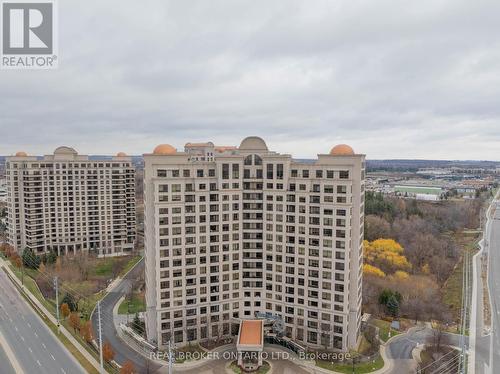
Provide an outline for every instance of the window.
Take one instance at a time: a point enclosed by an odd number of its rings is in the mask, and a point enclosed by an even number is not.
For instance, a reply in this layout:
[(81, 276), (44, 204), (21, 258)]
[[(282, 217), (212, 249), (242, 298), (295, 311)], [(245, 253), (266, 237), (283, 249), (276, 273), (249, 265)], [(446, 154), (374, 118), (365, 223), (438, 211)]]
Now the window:
[(337, 193), (342, 194), (346, 194), (347, 192), (347, 186), (343, 185), (338, 185), (337, 188)]
[(222, 179), (229, 179), (229, 164), (223, 164), (222, 167)]
[(309, 178), (309, 170), (302, 170), (302, 177), (305, 178)]
[(274, 165), (272, 164), (267, 164), (267, 179), (272, 179), (274, 178), (273, 174), (274, 170)]
[(276, 175), (278, 180), (279, 179), (283, 179), (283, 174), (284, 174), (283, 170), (284, 168), (283, 164), (277, 164)]
[(232, 178), (234, 179), (238, 179), (239, 177), (239, 164), (232, 164)]
[(342, 179), (349, 179), (349, 171), (340, 171), (339, 174), (339, 178)]
[(197, 172), (197, 177), (203, 177), (204, 175), (203, 169), (198, 169)]

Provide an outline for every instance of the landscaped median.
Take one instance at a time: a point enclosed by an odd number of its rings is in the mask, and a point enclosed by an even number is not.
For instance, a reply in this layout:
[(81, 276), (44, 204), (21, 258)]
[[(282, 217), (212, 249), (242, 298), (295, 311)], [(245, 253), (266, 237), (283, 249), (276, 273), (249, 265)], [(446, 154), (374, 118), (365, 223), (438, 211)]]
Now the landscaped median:
[(356, 358), (354, 361), (354, 366), (351, 360), (351, 363), (336, 363), (325, 361), (316, 361), (316, 365), (321, 368), (340, 373), (352, 373), (359, 374), (370, 373), (380, 369), (384, 367), (384, 361), (379, 354), (375, 359), (364, 362), (356, 362)]
[(391, 337), (392, 337), (402, 333), (401, 332), (392, 328), (391, 327), (391, 322), (384, 320), (378, 319), (374, 319), (370, 322), (375, 326), (378, 327), (379, 331), (379, 336), (380, 338), (384, 343), (388, 341)]
[(145, 303), (145, 299), (143, 294), (139, 292), (134, 292), (134, 293), (126, 297), (121, 303), (118, 310), (118, 314), (123, 315), (140, 313), (146, 311)]

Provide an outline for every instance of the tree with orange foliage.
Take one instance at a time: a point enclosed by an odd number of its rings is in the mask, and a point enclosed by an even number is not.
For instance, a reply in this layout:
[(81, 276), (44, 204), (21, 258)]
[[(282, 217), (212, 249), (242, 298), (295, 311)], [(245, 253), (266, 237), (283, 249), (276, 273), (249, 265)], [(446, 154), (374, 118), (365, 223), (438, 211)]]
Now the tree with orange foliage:
[(10, 245), (6, 243), (3, 243), (1, 247), (2, 252), (4, 253), (7, 258), (9, 258), (11, 257), (14, 252), (15, 254), (14, 248)]
[(112, 361), (115, 355), (115, 353), (110, 343), (109, 342), (105, 342), (102, 348), (103, 358), (106, 362), (108, 362)]
[(69, 322), (70, 326), (74, 328), (75, 332), (80, 330), (81, 326), (81, 322), (78, 313), (71, 313), (69, 317)]
[(120, 370), (120, 374), (132, 374), (135, 372), (135, 368), (132, 362), (130, 361), (126, 361)]
[(62, 305), (61, 303), (60, 310), (62, 315), (65, 319), (69, 316), (71, 312), (69, 307), (67, 303), (63, 303)]
[(91, 343), (93, 339), (93, 331), (91, 321), (86, 321), (83, 325), (81, 329), (81, 334), (84, 339), (87, 343)]
[(22, 263), (22, 259), (18, 256), (13, 257), (15, 256), (13, 256), (12, 260), (15, 266), (19, 269), (21, 269), (21, 268), (23, 264)]

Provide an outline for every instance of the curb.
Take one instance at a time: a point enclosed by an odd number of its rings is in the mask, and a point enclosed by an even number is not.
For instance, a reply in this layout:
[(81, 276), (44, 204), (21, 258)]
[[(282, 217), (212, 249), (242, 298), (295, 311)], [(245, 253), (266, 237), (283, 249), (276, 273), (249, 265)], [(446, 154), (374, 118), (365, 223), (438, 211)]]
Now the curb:
[[(470, 357), (467, 368), (469, 373), (475, 373), (475, 355), (477, 334), (476, 323), (478, 308), (478, 304), (476, 300), (477, 296), (477, 290), (479, 286), (484, 287), (483, 281), (479, 277), (477, 273), (478, 260), (485, 252), (486, 242), (489, 226), (491, 221), (490, 216), (493, 204), (495, 203), (500, 194), (500, 190), (493, 198), (486, 212), (486, 221), (483, 232), (482, 238), (478, 243), (480, 250), (472, 258), (473, 267), (472, 288), (471, 302), (472, 304), (470, 321), (475, 321), (469, 327), (469, 347)], [(492, 310), (492, 306), (491, 291), (489, 285), (489, 271), (486, 272), (486, 285), (488, 289), (488, 297), (490, 305), (490, 314)], [(489, 270), (491, 257), (488, 252), (488, 268)], [(484, 295), (481, 301), (482, 306), (484, 303)], [(484, 305), (481, 312), (484, 314)], [(483, 331), (484, 329), (484, 320), (483, 322)]]
[[(10, 276), (9, 277), (19, 291), (24, 293), (29, 300), (36, 305), (43, 315), (52, 323), (57, 326), (57, 320), (40, 302), (27, 288), (22, 286), (20, 280), (14, 275), (9, 267), (5, 265), (5, 261), (0, 262), (0, 267), (4, 268)], [(83, 356), (98, 372), (102, 372), (100, 366), (96, 359), (82, 346), (64, 326), (60, 325), (60, 331), (68, 340)], [(35, 315), (39, 318), (46, 330), (53, 334), (57, 341), (64, 350), (68, 351), (70, 357), (84, 370), (80, 363), (53, 332), (39, 314), (34, 310)], [(28, 305), (29, 306), (28, 301), (23, 299)]]

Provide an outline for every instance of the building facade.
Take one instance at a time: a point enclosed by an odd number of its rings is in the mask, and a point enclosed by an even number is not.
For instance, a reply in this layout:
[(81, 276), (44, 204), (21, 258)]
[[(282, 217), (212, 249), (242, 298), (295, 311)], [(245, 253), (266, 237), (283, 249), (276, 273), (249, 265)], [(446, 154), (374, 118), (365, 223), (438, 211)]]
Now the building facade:
[(212, 143), (187, 143), (184, 152), (178, 152), (170, 145), (160, 145), (150, 154), (144, 154), (145, 168), (144, 188), (145, 210), (146, 310), (146, 327), (148, 339), (163, 348), (170, 340), (179, 345), (238, 334), (238, 323), (265, 313), (279, 316), (283, 323), (285, 335), (301, 345), (346, 350), (357, 345), (360, 334), (364, 205), (365, 156), (354, 153), (348, 145), (335, 146), (329, 154), (320, 154), (316, 160), (296, 161), (289, 155), (269, 151), (264, 141), (257, 137), (248, 137), (237, 147), (217, 147)]
[(27, 247), (39, 254), (53, 250), (61, 254), (87, 251), (102, 255), (114, 255), (125, 254), (133, 250), (135, 235), (135, 172), (130, 158), (121, 152), (111, 159), (91, 159), (87, 156), (79, 155), (74, 149), (62, 146), (56, 149), (53, 155), (47, 155), (43, 157), (29, 156), (22, 151), (6, 159), (7, 200), (7, 226), (8, 242), (20, 253)]

